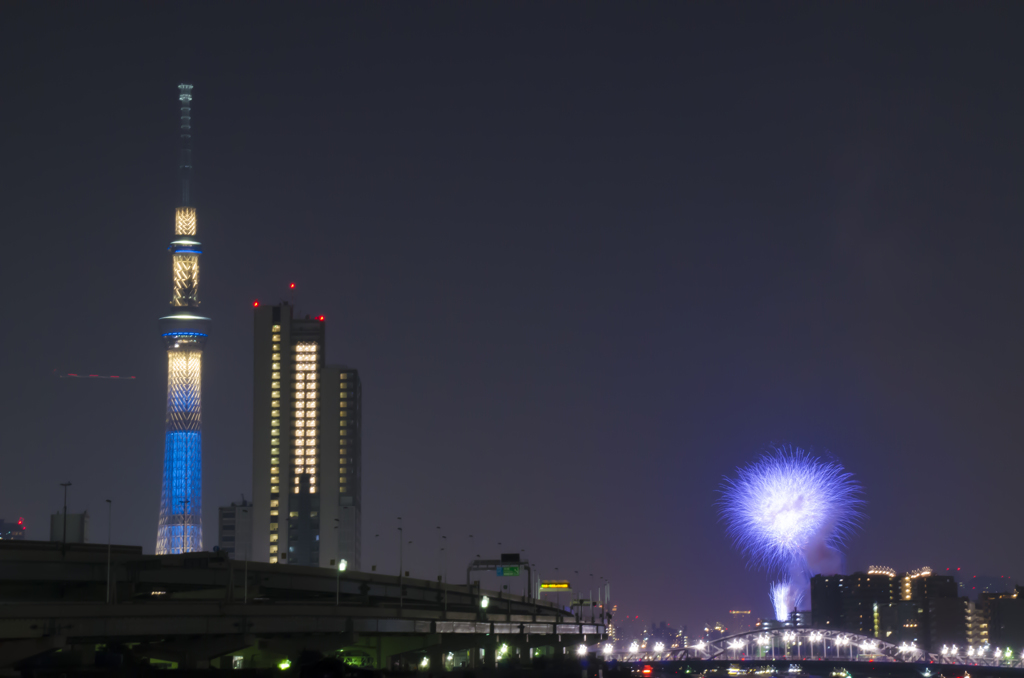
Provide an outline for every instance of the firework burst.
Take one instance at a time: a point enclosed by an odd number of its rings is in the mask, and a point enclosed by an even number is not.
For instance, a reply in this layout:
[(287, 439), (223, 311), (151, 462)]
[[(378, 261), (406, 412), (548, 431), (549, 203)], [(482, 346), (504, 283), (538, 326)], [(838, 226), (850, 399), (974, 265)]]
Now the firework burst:
[(776, 572), (789, 572), (791, 582), (778, 584), (778, 594), (773, 594), (773, 600), (782, 597), (797, 604), (808, 599), (803, 590), (809, 575), (841, 568), (842, 555), (839, 551), (845, 538), (857, 528), (863, 516), (861, 511), (860, 487), (839, 463), (822, 461), (799, 448), (785, 446), (770, 448), (758, 462), (737, 470), (736, 479), (725, 478), (722, 488), (721, 512), (736, 546), (749, 558), (751, 564)]

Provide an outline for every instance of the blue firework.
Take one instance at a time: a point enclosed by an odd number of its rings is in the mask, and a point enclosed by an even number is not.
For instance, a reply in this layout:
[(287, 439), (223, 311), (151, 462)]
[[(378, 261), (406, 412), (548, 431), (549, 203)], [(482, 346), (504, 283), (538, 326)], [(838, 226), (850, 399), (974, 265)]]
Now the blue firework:
[(757, 462), (737, 470), (737, 478), (725, 478), (722, 486), (721, 515), (727, 522), (729, 534), (754, 565), (772, 570), (805, 569), (808, 549), (819, 547), (838, 550), (847, 536), (857, 528), (862, 517), (859, 485), (839, 463), (822, 461), (799, 448), (772, 446)]

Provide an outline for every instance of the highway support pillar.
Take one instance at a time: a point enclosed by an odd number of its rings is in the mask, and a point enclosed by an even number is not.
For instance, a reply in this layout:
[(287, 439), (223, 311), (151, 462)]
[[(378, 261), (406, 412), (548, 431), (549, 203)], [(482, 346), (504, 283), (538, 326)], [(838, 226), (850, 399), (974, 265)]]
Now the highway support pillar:
[(442, 672), (446, 671), (444, 662), (445, 654), (442, 644), (439, 644), (429, 648), (427, 654), (429, 661), (429, 672), (432, 673)]

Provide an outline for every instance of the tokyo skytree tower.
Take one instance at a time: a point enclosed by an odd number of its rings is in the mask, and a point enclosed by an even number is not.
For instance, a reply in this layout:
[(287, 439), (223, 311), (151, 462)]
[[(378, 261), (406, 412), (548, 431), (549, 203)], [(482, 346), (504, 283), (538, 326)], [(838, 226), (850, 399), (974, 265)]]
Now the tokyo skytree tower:
[(173, 287), (169, 315), (160, 318), (160, 329), (168, 354), (167, 407), (163, 480), (156, 554), (175, 554), (202, 550), (201, 487), (202, 458), (201, 451), (201, 374), (203, 349), (209, 332), (210, 319), (200, 316), (198, 295), (200, 244), (196, 237), (196, 211), (190, 196), (190, 181), (192, 169), (191, 146), (191, 118), (192, 84), (178, 85), (181, 117), (179, 173), (181, 182), (181, 201), (176, 210), (175, 237), (171, 243)]

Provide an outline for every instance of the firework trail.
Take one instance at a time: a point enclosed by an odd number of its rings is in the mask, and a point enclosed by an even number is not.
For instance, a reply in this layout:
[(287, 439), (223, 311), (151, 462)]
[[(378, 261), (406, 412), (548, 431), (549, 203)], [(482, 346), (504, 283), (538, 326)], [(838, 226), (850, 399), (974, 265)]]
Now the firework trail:
[(773, 584), (771, 596), (779, 618), (785, 620), (789, 612), (809, 602), (809, 580), (814, 574), (836, 574), (843, 568), (843, 556), (840, 550), (844, 540), (857, 528), (862, 517), (861, 488), (838, 462), (824, 462), (799, 448), (783, 446), (769, 448), (758, 462), (737, 470), (736, 479), (726, 478), (722, 486), (721, 514), (736, 545), (748, 558), (752, 564), (776, 573), (788, 573), (790, 581)]
[(774, 582), (770, 589), (770, 596), (777, 620), (786, 620), (791, 612), (799, 607), (803, 601), (803, 595), (799, 588), (793, 585), (789, 582)]

